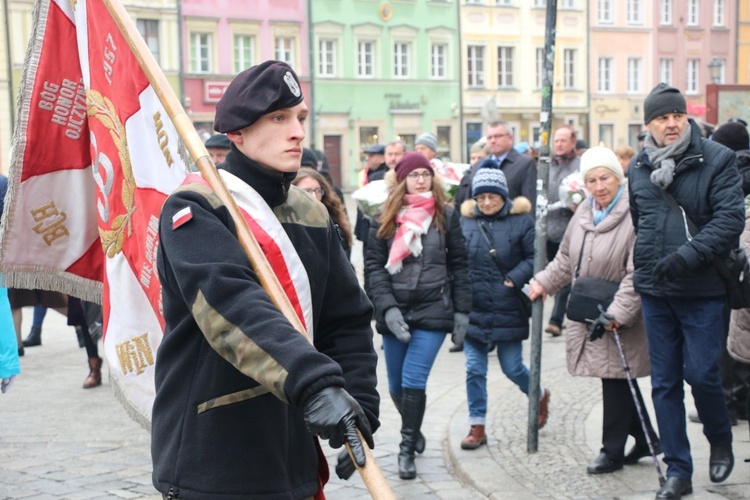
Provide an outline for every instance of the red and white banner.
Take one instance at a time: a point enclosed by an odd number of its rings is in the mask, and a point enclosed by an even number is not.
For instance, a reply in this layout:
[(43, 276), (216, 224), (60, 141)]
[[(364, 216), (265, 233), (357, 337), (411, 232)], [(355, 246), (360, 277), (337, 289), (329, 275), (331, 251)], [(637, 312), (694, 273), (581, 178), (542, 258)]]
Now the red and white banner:
[(149, 425), (154, 394), (154, 361), (163, 333), (160, 288), (155, 268), (159, 210), (169, 193), (177, 187), (188, 173), (179, 136), (135, 57), (102, 0), (39, 0), (35, 8), (35, 26), (23, 75), (19, 119), (14, 142), (0, 253), (0, 261), (8, 286), (58, 290), (104, 305), (104, 346), (112, 380), (128, 411), (145, 426)]

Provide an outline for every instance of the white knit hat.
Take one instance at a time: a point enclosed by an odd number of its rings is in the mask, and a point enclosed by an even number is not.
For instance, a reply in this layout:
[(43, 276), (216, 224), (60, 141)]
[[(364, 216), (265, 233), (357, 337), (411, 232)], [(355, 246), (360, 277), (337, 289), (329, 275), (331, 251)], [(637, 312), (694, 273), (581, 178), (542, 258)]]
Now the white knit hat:
[(621, 165), (617, 157), (613, 151), (608, 148), (601, 146), (595, 146), (585, 151), (581, 157), (580, 162), (580, 172), (584, 182), (589, 171), (596, 168), (606, 168), (612, 172), (622, 184), (625, 176)]

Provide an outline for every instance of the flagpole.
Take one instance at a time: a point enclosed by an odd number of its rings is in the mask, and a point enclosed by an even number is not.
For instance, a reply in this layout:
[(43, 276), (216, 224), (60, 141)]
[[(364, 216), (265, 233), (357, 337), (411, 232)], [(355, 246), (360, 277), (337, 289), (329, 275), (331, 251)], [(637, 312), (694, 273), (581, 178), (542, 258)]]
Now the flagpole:
[[(201, 139), (158, 64), (151, 53), (123, 5), (117, 0), (102, 0), (134, 54), (161, 102), (176, 128), (197, 168), (227, 209), (236, 227), (239, 241), (249, 258), (263, 287), (267, 292), (273, 302), (299, 333), (311, 342), (301, 321), (294, 310), (277, 277), (241, 214), (234, 200), (221, 179)], [(368, 490), (374, 499), (391, 500), (396, 498), (359, 430), (366, 458), (365, 466), (357, 468)], [(351, 450), (347, 443), (347, 449), (351, 457)]]

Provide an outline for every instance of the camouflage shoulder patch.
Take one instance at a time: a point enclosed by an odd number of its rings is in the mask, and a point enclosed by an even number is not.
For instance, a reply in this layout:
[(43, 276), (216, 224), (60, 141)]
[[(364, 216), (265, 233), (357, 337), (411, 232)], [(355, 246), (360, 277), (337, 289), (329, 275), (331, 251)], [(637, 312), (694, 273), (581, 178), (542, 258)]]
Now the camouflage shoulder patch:
[(281, 223), (294, 223), (311, 227), (327, 227), (329, 222), (329, 215), (327, 210), (323, 204), (318, 202), (312, 197), (300, 189), (295, 186), (290, 186), (288, 197), (286, 202), (274, 208), (274, 213)]
[(207, 199), (213, 209), (216, 209), (222, 206), (223, 204), (214, 191), (206, 184), (199, 182), (194, 182), (181, 185), (173, 191), (173, 193), (186, 192), (194, 192), (202, 196)]

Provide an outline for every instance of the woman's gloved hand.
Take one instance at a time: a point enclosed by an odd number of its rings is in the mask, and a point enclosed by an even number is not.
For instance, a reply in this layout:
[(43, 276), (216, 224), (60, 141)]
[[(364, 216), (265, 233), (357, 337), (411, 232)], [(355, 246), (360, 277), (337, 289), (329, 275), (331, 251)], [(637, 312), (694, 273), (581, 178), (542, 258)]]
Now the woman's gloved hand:
[(389, 330), (396, 336), (398, 340), (404, 343), (408, 343), (411, 339), (411, 335), (407, 324), (404, 319), (403, 315), (398, 307), (392, 307), (385, 312), (384, 319)]
[(597, 305), (600, 312), (599, 317), (592, 323), (589, 331), (588, 338), (591, 342), (597, 340), (603, 337), (606, 332), (618, 326), (615, 320), (615, 315), (606, 312), (601, 305)]
[(451, 336), (451, 340), (455, 345), (459, 345), (463, 343), (465, 337), (467, 332), (469, 321), (469, 315), (465, 313), (456, 312), (454, 315), (454, 325), (453, 332)]

